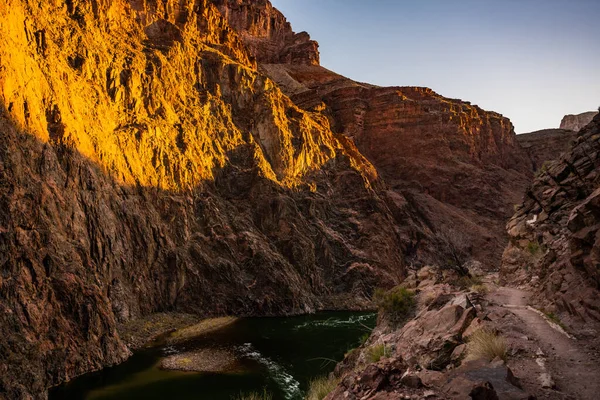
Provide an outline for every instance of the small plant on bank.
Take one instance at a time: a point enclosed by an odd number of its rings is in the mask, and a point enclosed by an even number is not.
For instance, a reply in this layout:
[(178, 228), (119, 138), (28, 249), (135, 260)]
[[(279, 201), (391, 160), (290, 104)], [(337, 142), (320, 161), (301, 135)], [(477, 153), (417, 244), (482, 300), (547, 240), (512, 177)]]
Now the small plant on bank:
[(552, 312), (550, 312), (542, 311), (547, 318), (552, 322), (559, 326), (564, 330), (566, 330), (566, 326), (565, 326), (557, 315)]
[(526, 249), (529, 254), (535, 258), (537, 258), (542, 256), (545, 250), (537, 241), (532, 241), (527, 244)]
[(369, 338), (370, 337), (370, 333), (365, 333), (364, 336), (363, 334), (359, 340), (360, 341), (359, 346), (361, 346), (365, 344)]
[(387, 291), (380, 289), (376, 289), (374, 296), (374, 299), (382, 316), (393, 325), (397, 325), (408, 318), (412, 312), (415, 306), (415, 296), (414, 292), (399, 286)]
[(506, 361), (507, 355), (507, 345), (505, 339), (493, 331), (485, 328), (483, 328), (473, 333), (467, 344), (467, 359), (473, 360), (480, 359), (485, 359), (490, 361), (498, 357)]
[(309, 385), (308, 393), (305, 400), (322, 400), (330, 393), (334, 390), (338, 383), (337, 379), (330, 377), (324, 376), (312, 380)]
[(382, 359), (383, 358), (388, 356), (389, 355), (387, 346), (384, 344), (379, 344), (373, 346), (369, 348), (367, 353), (368, 359), (371, 363), (375, 363)]
[(240, 393), (237, 397), (231, 399), (236, 400), (272, 400), (273, 396), (269, 393), (264, 388), (262, 393), (256, 392), (246, 393), (248, 394)]

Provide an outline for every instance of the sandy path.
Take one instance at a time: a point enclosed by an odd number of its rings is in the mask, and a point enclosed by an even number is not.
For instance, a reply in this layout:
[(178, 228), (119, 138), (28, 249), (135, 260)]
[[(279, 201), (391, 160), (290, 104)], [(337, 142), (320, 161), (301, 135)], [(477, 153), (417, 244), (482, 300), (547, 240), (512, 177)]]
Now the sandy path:
[(569, 337), (555, 329), (537, 312), (527, 307), (529, 296), (528, 292), (512, 288), (500, 287), (489, 295), (490, 299), (518, 316), (525, 324), (524, 328), (538, 341), (546, 362), (545, 368), (549, 371), (556, 384), (558, 390), (576, 399), (585, 400), (595, 400), (600, 399), (600, 363), (590, 355), (578, 341)]

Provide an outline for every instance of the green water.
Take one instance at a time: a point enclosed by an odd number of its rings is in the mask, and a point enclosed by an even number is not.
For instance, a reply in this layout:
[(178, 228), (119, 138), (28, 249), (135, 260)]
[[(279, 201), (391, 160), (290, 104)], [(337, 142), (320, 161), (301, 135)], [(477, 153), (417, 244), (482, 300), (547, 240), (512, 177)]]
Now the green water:
[[(157, 399), (186, 400), (230, 400), (241, 393), (269, 391), (275, 400), (297, 400), (303, 398), (310, 380), (331, 372), (336, 365), (332, 360), (340, 361), (348, 350), (357, 346), (362, 338), (375, 324), (375, 314), (327, 312), (307, 316), (280, 318), (259, 318), (241, 319), (223, 329), (178, 345), (153, 348), (138, 352), (123, 364), (78, 378), (50, 392), (50, 400), (105, 400)], [(165, 371), (158, 368), (161, 358), (173, 354), (205, 348), (230, 350), (236, 355), (238, 366), (234, 372), (213, 374), (189, 372)]]

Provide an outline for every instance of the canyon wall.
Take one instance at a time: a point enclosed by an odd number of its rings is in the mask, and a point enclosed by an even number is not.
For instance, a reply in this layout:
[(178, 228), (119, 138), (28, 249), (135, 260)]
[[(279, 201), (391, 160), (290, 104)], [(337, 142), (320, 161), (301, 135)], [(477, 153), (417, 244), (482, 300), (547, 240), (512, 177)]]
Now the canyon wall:
[(566, 115), (562, 120), (560, 125), (560, 129), (572, 130), (577, 132), (584, 127), (589, 124), (598, 113), (599, 112), (594, 111), (588, 112), (580, 114), (574, 115)]
[(565, 129), (548, 129), (529, 133), (517, 135), (517, 140), (528, 155), (531, 161), (533, 170), (536, 171), (542, 168), (546, 162), (552, 161), (558, 158), (562, 153), (567, 151), (576, 137), (576, 132)]
[(119, 324), (159, 311), (183, 311), (203, 315), (282, 315), (326, 308), (364, 308), (375, 286), (391, 286), (403, 278), (405, 246), (385, 199), (384, 187), (375, 169), (345, 136), (334, 134), (325, 115), (299, 109), (272, 81), (257, 70), (253, 54), (212, 3), (204, 1), (113, 0), (30, 2), (23, 0), (7, 0), (0, 5), (0, 331), (0, 398), (45, 398), (46, 389), (83, 373), (123, 361), (130, 354), (116, 330)]
[(505, 221), (513, 214), (513, 206), (520, 201), (531, 175), (531, 162), (518, 143), (511, 122), (499, 114), (485, 111), (467, 102), (445, 98), (427, 88), (405, 87), (382, 88), (352, 81), (319, 66), (262, 64), (261, 68), (276, 81), (297, 105), (306, 110), (319, 111), (330, 117), (334, 131), (351, 138), (360, 150), (375, 166), (388, 185), (388, 202), (392, 210), (407, 201), (421, 218), (419, 226), (413, 226), (407, 234), (410, 240), (409, 257), (417, 263), (444, 262), (444, 255), (439, 253), (438, 232), (450, 232), (450, 236), (463, 237), (460, 241), (487, 268), (498, 267), (502, 251), (506, 244)]
[(552, 312), (560, 312), (581, 322), (600, 322), (600, 299), (598, 291), (600, 287), (600, 189), (600, 116), (596, 116), (590, 124), (580, 130), (568, 152), (539, 171), (517, 211), (507, 226), (510, 237), (510, 242), (504, 253), (501, 275), (505, 281), (530, 285), (537, 294), (537, 304)]
[(310, 39), (310, 35), (306, 32), (297, 33), (293, 32), (291, 25), (282, 13), (272, 6), (268, 0), (212, 0), (232, 28), (236, 30), (252, 55), (260, 63), (319, 65), (320, 59), (317, 42)]

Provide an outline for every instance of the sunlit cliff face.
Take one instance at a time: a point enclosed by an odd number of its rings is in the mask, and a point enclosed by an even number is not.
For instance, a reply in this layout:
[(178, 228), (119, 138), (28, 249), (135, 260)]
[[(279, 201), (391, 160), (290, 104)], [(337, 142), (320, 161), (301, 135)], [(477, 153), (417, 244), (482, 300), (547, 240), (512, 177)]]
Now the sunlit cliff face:
[[(199, 185), (203, 180), (212, 179), (214, 170), (226, 164), (229, 152), (241, 146), (249, 147), (261, 175), (289, 188), (304, 184), (306, 172), (319, 168), (344, 147), (332, 134), (326, 117), (300, 110), (268, 79), (257, 72), (256, 64), (215, 7), (206, 0), (168, 1), (145, 0), (42, 1), (25, 6), (21, 1), (7, 0), (0, 7), (0, 95), (6, 114), (24, 130), (47, 142), (74, 148), (99, 165), (117, 181), (129, 185), (152, 186), (168, 190), (185, 190)], [(353, 166), (375, 178), (374, 169), (359, 155), (351, 157)]]

